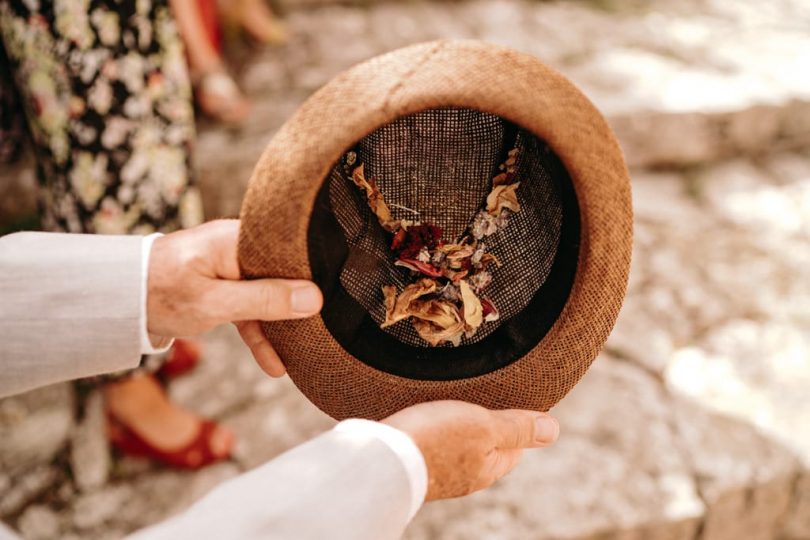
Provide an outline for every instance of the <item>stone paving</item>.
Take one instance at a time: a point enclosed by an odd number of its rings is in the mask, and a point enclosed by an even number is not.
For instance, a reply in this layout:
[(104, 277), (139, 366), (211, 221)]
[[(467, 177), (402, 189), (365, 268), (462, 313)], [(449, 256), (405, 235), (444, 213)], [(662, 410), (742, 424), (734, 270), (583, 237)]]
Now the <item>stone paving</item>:
[[(226, 130), (202, 123), (196, 158), (209, 216), (235, 215), (251, 168), (270, 136), (306, 96), (335, 74), (359, 60), (408, 43), (439, 37), (479, 37), (533, 52), (574, 79), (603, 110), (619, 134), (632, 169), (636, 232), (630, 287), (623, 311), (605, 350), (584, 379), (554, 411), (562, 423), (562, 438), (553, 448), (529, 453), (516, 471), (488, 491), (467, 498), (426, 505), (407, 530), (408, 539), (806, 539), (810, 534), (810, 269), (810, 71), (810, 5), (800, 0), (728, 3), (717, 0), (648, 3), (615, 0), (553, 3), (510, 0), (346, 6), (288, 0), (292, 42), (282, 49), (238, 54), (240, 79), (256, 103), (253, 117), (239, 130)], [(29, 538), (112, 538), (181, 510), (213, 486), (328, 428), (333, 422), (297, 393), (290, 380), (267, 380), (255, 366), (233, 330), (225, 327), (205, 336), (206, 360), (196, 372), (171, 384), (172, 397), (196, 411), (219, 418), (235, 430), (239, 439), (235, 460), (195, 473), (172, 472), (136, 460), (111, 458), (102, 434), (103, 415), (97, 394), (88, 396), (84, 418), (74, 418), (76, 398), (70, 385), (59, 385), (0, 402), (0, 517)], [(31, 175), (25, 168), (3, 172), (0, 214), (25, 206), (7, 201), (30, 200)]]

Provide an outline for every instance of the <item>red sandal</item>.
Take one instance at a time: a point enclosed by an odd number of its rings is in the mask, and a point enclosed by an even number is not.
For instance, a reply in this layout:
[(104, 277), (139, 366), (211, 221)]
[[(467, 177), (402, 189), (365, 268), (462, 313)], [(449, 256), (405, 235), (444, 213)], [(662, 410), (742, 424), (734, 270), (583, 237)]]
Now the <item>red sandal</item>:
[(222, 457), (214, 455), (210, 447), (210, 439), (218, 425), (212, 420), (205, 420), (201, 422), (198, 434), (190, 443), (176, 450), (170, 451), (164, 451), (155, 447), (108, 413), (108, 437), (114, 447), (123, 454), (138, 457), (145, 457), (176, 468), (196, 470), (216, 462), (230, 458), (230, 452)]
[(165, 362), (158, 371), (157, 375), (165, 381), (181, 376), (190, 372), (198, 365), (201, 355), (200, 347), (196, 342), (187, 340), (177, 339), (169, 352)]

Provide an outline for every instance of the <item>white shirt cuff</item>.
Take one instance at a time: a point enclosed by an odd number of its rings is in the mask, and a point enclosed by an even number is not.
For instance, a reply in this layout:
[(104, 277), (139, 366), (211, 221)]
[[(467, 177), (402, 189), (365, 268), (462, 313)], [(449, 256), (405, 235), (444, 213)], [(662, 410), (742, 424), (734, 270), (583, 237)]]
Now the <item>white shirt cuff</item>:
[(155, 233), (144, 237), (142, 241), (141, 272), (142, 276), (141, 283), (140, 306), (140, 344), (141, 354), (156, 354), (165, 352), (170, 348), (174, 341), (174, 339), (162, 337), (153, 339), (148, 332), (147, 316), (148, 273), (151, 250), (154, 240), (163, 234), (159, 233)]
[(361, 433), (365, 435), (374, 437), (388, 445), (399, 458), (405, 469), (410, 482), (411, 492), (411, 503), (408, 516), (408, 520), (412, 519), (424, 502), (427, 491), (427, 485), (428, 479), (426, 466), (423, 455), (416, 444), (409, 435), (389, 425), (364, 419), (349, 419), (341, 422), (334, 427), (335, 430), (346, 433)]

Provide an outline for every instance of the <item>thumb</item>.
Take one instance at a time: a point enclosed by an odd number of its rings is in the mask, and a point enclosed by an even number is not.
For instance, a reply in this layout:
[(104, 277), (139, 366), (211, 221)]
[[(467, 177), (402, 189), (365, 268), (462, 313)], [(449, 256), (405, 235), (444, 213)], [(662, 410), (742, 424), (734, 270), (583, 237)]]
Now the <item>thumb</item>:
[(318, 313), (322, 307), (323, 299), (321, 292), (314, 283), (304, 280), (260, 279), (261, 280), (241, 281), (217, 280), (210, 291), (211, 301), (216, 306), (215, 312), (219, 314), (222, 322), (250, 320), (263, 320), (268, 321), (305, 318)]
[(559, 425), (556, 419), (545, 413), (523, 410), (499, 410), (491, 411), (496, 435), (497, 447), (503, 449), (516, 449), (549, 445), (556, 441), (559, 434)]

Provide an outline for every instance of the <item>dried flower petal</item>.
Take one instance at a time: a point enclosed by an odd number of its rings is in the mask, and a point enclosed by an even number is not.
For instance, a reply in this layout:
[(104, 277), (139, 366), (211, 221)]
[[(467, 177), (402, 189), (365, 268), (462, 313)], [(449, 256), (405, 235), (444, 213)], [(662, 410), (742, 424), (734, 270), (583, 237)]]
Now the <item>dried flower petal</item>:
[(416, 318), (428, 321), (441, 328), (449, 328), (461, 322), (461, 317), (457, 307), (452, 303), (439, 299), (432, 299), (428, 300), (418, 300), (411, 303), (410, 310), (412, 316)]
[(444, 260), (445, 258), (445, 254), (441, 251), (437, 250), (432, 254), (431, 261), (435, 266), (440, 266)]
[(464, 278), (469, 274), (469, 270), (465, 269), (460, 271), (456, 271), (449, 268), (445, 268), (442, 272), (442, 276), (450, 279), (453, 283), (457, 283)]
[(438, 249), (447, 254), (447, 258), (457, 260), (470, 257), (474, 252), (475, 247), (473, 245), (463, 244), (444, 244)]
[(470, 260), (473, 265), (479, 265), (486, 251), (486, 244), (480, 243), (471, 257)]
[(452, 327), (446, 328), (442, 328), (422, 319), (413, 319), (412, 324), (421, 337), (432, 346), (436, 346), (445, 341), (449, 342), (455, 346), (459, 346), (464, 330), (464, 324), (460, 322)]
[(489, 285), (492, 281), (492, 276), (489, 272), (485, 271), (480, 271), (469, 277), (468, 281), (473, 290), (477, 293), (479, 293)]
[(478, 240), (495, 233), (498, 229), (496, 222), (496, 218), (491, 215), (485, 210), (481, 210), (475, 217), (470, 230), (474, 238)]
[(500, 316), (499, 312), (493, 302), (488, 298), (481, 299), (483, 319), (487, 322), (492, 322), (498, 320)]
[(391, 246), (391, 250), (397, 252), (404, 241), (407, 235), (405, 228), (402, 228), (396, 232), (392, 241)]
[(468, 245), (462, 242), (463, 243), (445, 243), (438, 247), (437, 250), (446, 254), (449, 254), (458, 251), (466, 249)]
[(359, 187), (365, 191), (369, 206), (383, 228), (390, 232), (394, 232), (401, 228), (401, 223), (397, 220), (393, 220), (390, 210), (385, 201), (374, 180), (365, 178), (364, 163), (355, 168), (352, 174), (352, 181)]
[(448, 282), (440, 292), (440, 297), (446, 300), (453, 302), (458, 302), (460, 299), (460, 294), (457, 286), (451, 282)]
[(510, 211), (504, 208), (501, 212), (500, 216), (496, 217), (494, 222), (495, 224), (496, 230), (501, 230), (505, 228), (509, 224), (510, 220)]
[[(387, 327), (409, 317), (411, 313), (410, 308), (411, 303), (423, 296), (434, 292), (437, 288), (437, 283), (432, 280), (423, 278), (416, 282), (406, 286), (396, 299), (393, 306), (390, 310), (386, 309), (386, 320), (382, 323), (381, 328)], [(383, 291), (386, 296), (386, 307), (388, 309), (389, 301), (390, 289), (383, 288)]]
[(478, 328), (483, 323), (482, 306), (480, 301), (471, 288), (467, 281), (461, 279), (459, 287), (463, 305), (463, 311), (462, 313), (465, 324), (465, 331), (468, 337), (472, 336)]
[(503, 172), (493, 177), (492, 182), (493, 187), (509, 183), (510, 175), (505, 172)]
[(428, 223), (423, 223), (418, 225), (414, 225), (407, 228), (405, 236), (399, 243), (395, 251), (400, 259), (416, 259), (423, 248), (430, 250), (435, 249), (442, 244), (442, 228)]
[(386, 321), (393, 318), (393, 314), (396, 302), (397, 296), (397, 291), (395, 286), (391, 285), (387, 285), (382, 287), (384, 298), (384, 303), (386, 315)]
[(494, 263), (498, 267), (502, 266), (502, 264), (499, 260), (494, 254), (490, 253), (486, 253), (482, 255), (480, 262), (480, 267), (483, 272), (489, 266)]
[(441, 277), (443, 272), (429, 263), (427, 263), (412, 259), (400, 259), (394, 262), (394, 265), (406, 268), (415, 272), (423, 274), (430, 277)]
[(495, 186), (487, 198), (487, 211), (490, 215), (499, 216), (505, 207), (515, 212), (520, 211), (520, 205), (517, 198), (516, 189), (520, 186), (520, 181), (512, 184)]

